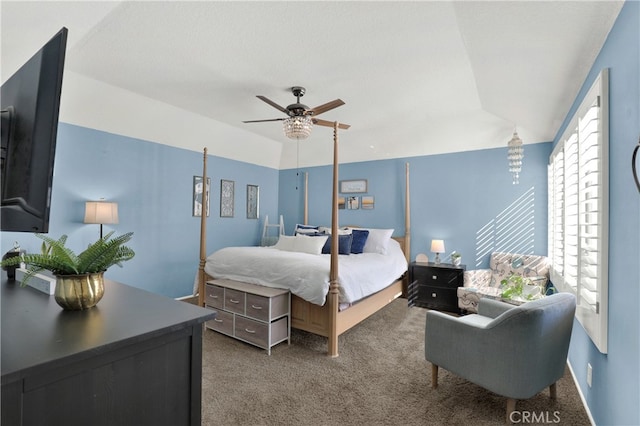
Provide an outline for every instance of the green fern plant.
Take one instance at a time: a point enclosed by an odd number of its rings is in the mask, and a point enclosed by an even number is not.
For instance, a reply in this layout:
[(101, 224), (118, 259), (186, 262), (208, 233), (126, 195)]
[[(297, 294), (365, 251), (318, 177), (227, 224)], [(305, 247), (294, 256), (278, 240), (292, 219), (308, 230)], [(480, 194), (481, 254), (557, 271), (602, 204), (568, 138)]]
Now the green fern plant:
[(35, 254), (26, 254), (22, 256), (9, 258), (0, 263), (1, 267), (15, 266), (23, 263), (27, 265), (27, 271), (21, 283), (23, 285), (34, 275), (43, 270), (50, 270), (55, 276), (66, 275), (79, 275), (102, 272), (114, 265), (122, 267), (122, 263), (133, 258), (136, 254), (132, 249), (124, 245), (133, 237), (132, 231), (111, 239), (113, 231), (89, 245), (87, 249), (77, 255), (72, 250), (65, 246), (67, 239), (67, 235), (63, 235), (57, 240), (43, 234), (34, 234), (43, 241), (41, 253)]

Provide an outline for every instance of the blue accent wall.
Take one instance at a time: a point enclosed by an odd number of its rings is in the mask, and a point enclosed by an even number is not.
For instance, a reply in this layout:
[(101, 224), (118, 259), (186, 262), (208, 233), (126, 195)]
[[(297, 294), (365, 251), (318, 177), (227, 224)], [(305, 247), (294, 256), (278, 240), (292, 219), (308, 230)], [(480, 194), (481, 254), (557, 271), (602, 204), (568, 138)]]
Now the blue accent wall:
[[(63, 123), (59, 125), (51, 209), (49, 235), (54, 238), (68, 234), (67, 246), (78, 252), (99, 237), (99, 225), (83, 224), (85, 201), (103, 199), (119, 202), (119, 224), (104, 226), (104, 233), (114, 230), (117, 235), (131, 231), (135, 233), (130, 245), (136, 252), (134, 259), (123, 264), (123, 268), (111, 267), (105, 277), (170, 297), (180, 297), (192, 294), (199, 258), (199, 240), (200, 218), (192, 216), (193, 190), (193, 175), (202, 175), (203, 154)], [(273, 217), (277, 216), (278, 176), (277, 170), (209, 155), (207, 175), (211, 178), (211, 194), (210, 215), (207, 220), (207, 252), (229, 245), (256, 245), (262, 234), (262, 220), (246, 219), (246, 185), (251, 184), (260, 186), (260, 216), (267, 214)], [(219, 212), (220, 178), (235, 181), (234, 218), (221, 218)], [(12, 248), (14, 240), (29, 252), (39, 252), (41, 241), (31, 234), (2, 232), (1, 248), (3, 253)]]
[[(355, 196), (369, 195), (374, 197), (375, 202), (373, 210), (339, 210), (340, 226), (351, 225), (395, 229), (394, 235), (399, 236), (405, 233), (404, 205), (405, 201), (405, 164), (409, 162), (410, 176), (411, 232), (411, 259), (419, 253), (425, 253), (433, 260), (434, 254), (430, 252), (431, 239), (444, 239), (448, 256), (454, 249), (462, 254), (464, 263), (469, 269), (488, 266), (489, 254), (494, 251), (508, 251), (529, 254), (547, 254), (547, 165), (552, 143), (525, 144), (523, 168), (518, 185), (514, 185), (508, 167), (506, 143), (511, 135), (506, 135), (504, 148), (398, 159), (342, 164), (339, 168), (339, 180), (367, 179), (369, 192)], [(291, 235), (296, 223), (303, 223), (304, 187), (304, 172), (308, 173), (309, 201), (309, 224), (330, 226), (332, 169), (329, 165), (298, 170), (285, 170), (281, 172), (279, 210), (284, 215), (286, 232)]]
[[(596, 424), (601, 425), (640, 425), (640, 311), (638, 307), (640, 295), (640, 196), (633, 181), (631, 169), (631, 155), (640, 135), (640, 3), (636, 1), (626, 1), (572, 108), (558, 134), (561, 134), (599, 72), (604, 68), (609, 68), (610, 89), (609, 140), (609, 279), (608, 355), (601, 354), (591, 341), (579, 322), (575, 320), (569, 358), (576, 377)], [(592, 387), (588, 386), (586, 380), (588, 362), (593, 366), (593, 378)]]

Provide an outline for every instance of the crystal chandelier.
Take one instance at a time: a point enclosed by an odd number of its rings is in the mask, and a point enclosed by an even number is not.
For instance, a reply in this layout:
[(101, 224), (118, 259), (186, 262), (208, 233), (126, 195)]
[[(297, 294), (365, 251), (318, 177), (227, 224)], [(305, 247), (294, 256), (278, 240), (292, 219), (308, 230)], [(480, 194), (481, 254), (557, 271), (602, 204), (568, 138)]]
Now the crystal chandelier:
[(299, 116), (294, 116), (286, 118), (283, 122), (283, 129), (284, 133), (288, 138), (293, 139), (304, 139), (308, 138), (311, 132), (313, 125), (312, 121), (310, 117), (305, 115), (301, 115)]
[(509, 171), (513, 177), (513, 184), (519, 184), (519, 175), (521, 171), (522, 166), (523, 152), (524, 152), (522, 140), (518, 137), (517, 131), (514, 131), (512, 138), (508, 143), (508, 149)]

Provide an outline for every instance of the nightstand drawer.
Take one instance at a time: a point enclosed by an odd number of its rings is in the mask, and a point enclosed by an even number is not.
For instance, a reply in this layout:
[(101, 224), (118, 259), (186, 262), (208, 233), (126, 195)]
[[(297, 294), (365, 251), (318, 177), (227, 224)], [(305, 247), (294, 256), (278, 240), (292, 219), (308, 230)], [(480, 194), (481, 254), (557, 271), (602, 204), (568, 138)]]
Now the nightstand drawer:
[(223, 298), (224, 300), (224, 288), (209, 284), (205, 284), (205, 303), (210, 306), (219, 309), (223, 309), (224, 305)]
[(227, 288), (225, 288), (224, 305), (224, 309), (235, 313), (244, 314), (245, 312), (245, 299), (246, 295), (245, 292), (235, 290)]
[(454, 270), (442, 268), (415, 268), (413, 272), (413, 279), (418, 281), (418, 283), (432, 286), (447, 287), (458, 287), (460, 275), (463, 273), (462, 270)]
[(457, 289), (450, 289), (439, 287), (419, 285), (418, 288), (418, 298), (420, 306), (438, 309), (438, 308), (445, 309), (452, 307), (457, 307)]

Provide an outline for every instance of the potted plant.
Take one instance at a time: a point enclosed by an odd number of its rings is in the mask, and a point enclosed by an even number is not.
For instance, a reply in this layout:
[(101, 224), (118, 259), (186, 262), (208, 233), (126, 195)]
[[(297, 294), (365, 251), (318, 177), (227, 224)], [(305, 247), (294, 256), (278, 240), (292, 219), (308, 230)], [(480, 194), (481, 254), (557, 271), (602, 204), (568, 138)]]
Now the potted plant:
[(43, 241), (41, 253), (27, 254), (6, 259), (0, 263), (2, 267), (18, 265), (23, 262), (27, 267), (27, 271), (20, 285), (25, 285), (35, 274), (43, 270), (49, 270), (56, 278), (55, 301), (66, 310), (80, 310), (90, 308), (96, 305), (104, 294), (104, 272), (110, 267), (114, 265), (122, 266), (122, 262), (132, 259), (136, 253), (124, 244), (132, 238), (132, 232), (111, 239), (113, 231), (88, 246), (86, 250), (77, 255), (72, 250), (65, 246), (67, 239), (67, 235), (63, 235), (57, 240), (42, 234), (34, 234)]
[(452, 264), (455, 266), (460, 266), (461, 262), (461, 255), (459, 252), (455, 251), (453, 251), (451, 255)]
[(503, 291), (501, 295), (503, 299), (519, 301), (527, 301), (541, 298), (545, 295), (540, 286), (534, 284), (533, 279), (514, 274), (511, 274), (508, 278), (501, 280), (501, 287)]

